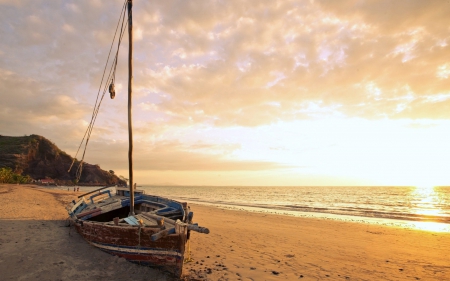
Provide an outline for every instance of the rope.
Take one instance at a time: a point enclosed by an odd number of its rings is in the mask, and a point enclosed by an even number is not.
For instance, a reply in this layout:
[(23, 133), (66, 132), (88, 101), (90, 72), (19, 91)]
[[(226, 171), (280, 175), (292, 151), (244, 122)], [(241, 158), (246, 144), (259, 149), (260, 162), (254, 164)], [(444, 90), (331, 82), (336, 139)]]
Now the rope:
[[(117, 65), (118, 55), (121, 41), (125, 30), (124, 26), (125, 18), (125, 11), (123, 14), (121, 28), (121, 33), (120, 37), (118, 41), (118, 44), (116, 53), (114, 63), (114, 68), (112, 78), (112, 82), (114, 82), (115, 78), (116, 71)], [(127, 26), (128, 22), (128, 20), (125, 25), (125, 27)]]
[(140, 244), (141, 240), (141, 226), (139, 226), (138, 229), (138, 240), (139, 238), (138, 243), (138, 248), (140, 251), (141, 246), (141, 242)]
[[(69, 173), (72, 168), (74, 164), (81, 147), (85, 142), (83, 154), (77, 169), (76, 174), (76, 180), (77, 184), (81, 177), (84, 159), (87, 147), (100, 107), (108, 87), (108, 82), (114, 81), (117, 63), (118, 55), (119, 50), (121, 41), (125, 32), (128, 21), (125, 22), (126, 6), (128, 0), (125, 0), (122, 8), (121, 15), (118, 22), (108, 55), (98, 92), (92, 115), (91, 120), (87, 129), (86, 130), (84, 135), (71, 164), (68, 171)], [(100, 99), (99, 98), (105, 76), (106, 71), (110, 57), (117, 33), (121, 20), (122, 22), (121, 27), (116, 54), (114, 59), (112, 63), (113, 67), (112, 66), (110, 70), (104, 86), (103, 92)]]
[(188, 249), (187, 253), (188, 251), (188, 256), (184, 261), (184, 263), (188, 263), (194, 261), (193, 257), (192, 259), (191, 257), (190, 242), (190, 238), (187, 243), (188, 243)]
[[(75, 157), (76, 158), (77, 155), (85, 139), (91, 125), (92, 123), (93, 125), (93, 120), (95, 113), (98, 101), (99, 94), (101, 89), (101, 86), (103, 82), (107, 66), (114, 43), (117, 33), (118, 28), (120, 23), (120, 19), (119, 17), (119, 21), (116, 27), (115, 33), (113, 39), (113, 43), (112, 41), (111, 46), (108, 55), (107, 60), (103, 73), (99, 89), (97, 95), (96, 101), (94, 107), (93, 114), (91, 118), (91, 121), (86, 131), (80, 144), (76, 154)], [(121, 14), (124, 13), (125, 6), (127, 1), (125, 0), (125, 2), (122, 8)], [(71, 166), (70, 165), (69, 172), (72, 167), (74, 163), (74, 161), (76, 160), (74, 159)]]

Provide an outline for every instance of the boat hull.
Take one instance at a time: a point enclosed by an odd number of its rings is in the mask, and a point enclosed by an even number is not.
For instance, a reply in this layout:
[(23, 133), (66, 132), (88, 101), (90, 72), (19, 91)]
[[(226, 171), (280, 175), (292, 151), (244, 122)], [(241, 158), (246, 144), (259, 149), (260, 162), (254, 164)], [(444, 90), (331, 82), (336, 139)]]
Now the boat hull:
[(95, 222), (87, 221), (74, 221), (75, 228), (80, 235), (92, 245), (110, 254), (117, 256), (122, 257), (131, 262), (146, 266), (154, 267), (169, 272), (175, 276), (181, 276), (182, 272), (184, 258), (185, 246), (187, 240), (186, 227), (180, 227), (178, 233), (168, 235), (153, 242), (151, 236), (162, 229), (156, 228), (133, 226), (118, 226)]

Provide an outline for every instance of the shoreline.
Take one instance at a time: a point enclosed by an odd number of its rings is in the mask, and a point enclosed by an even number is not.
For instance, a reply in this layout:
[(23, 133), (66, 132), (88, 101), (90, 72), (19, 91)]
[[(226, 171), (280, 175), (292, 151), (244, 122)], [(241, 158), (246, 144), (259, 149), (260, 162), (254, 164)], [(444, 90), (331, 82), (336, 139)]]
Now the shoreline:
[[(418, 280), (444, 280), (450, 276), (450, 267), (448, 263), (448, 250), (450, 246), (450, 233), (431, 232), (369, 224), (355, 223), (322, 218), (299, 217), (219, 208), (188, 202), (194, 214), (193, 221), (211, 230), (210, 234), (191, 233), (190, 249), (193, 261), (185, 264), (183, 272), (186, 280)], [(6, 280), (68, 280), (126, 280), (130, 279), (139, 280), (172, 280), (169, 276), (156, 270), (136, 265), (102, 252), (92, 247), (73, 230), (64, 226), (64, 219), (68, 216), (64, 205), (82, 193), (29, 185), (0, 185), (0, 270)]]
[(450, 233), (450, 223), (437, 222), (433, 221), (424, 221), (404, 220), (388, 218), (370, 217), (352, 215), (338, 214), (323, 212), (316, 212), (294, 211), (281, 209), (249, 206), (244, 205), (220, 204), (215, 203), (194, 201), (195, 204), (213, 207), (228, 210), (235, 210), (266, 214), (271, 214), (294, 217), (305, 218), (322, 219), (339, 221), (353, 223), (382, 225), (388, 227), (425, 231), (438, 232), (445, 232)]
[(177, 198), (181, 201), (187, 201), (216, 206), (223, 206), (254, 211), (298, 216), (334, 218), (347, 221), (364, 221), (368, 223), (391, 225), (397, 225), (401, 227), (446, 231), (450, 231), (450, 209), (448, 204), (450, 199), (450, 187), (419, 188), (415, 187), (387, 187), (383, 186), (367, 187), (352, 186), (330, 187), (273, 187), (269, 186), (251, 187), (185, 187), (151, 188), (143, 186), (143, 189), (150, 193)]
[[(394, 217), (364, 216), (362, 215), (338, 213), (323, 211), (308, 211), (292, 209), (282, 205), (264, 205), (243, 203), (221, 202), (207, 201), (174, 196), (170, 198), (183, 202), (191, 202), (194, 204), (202, 205), (224, 209), (248, 211), (258, 213), (272, 214), (297, 217), (310, 218), (315, 218), (340, 221), (356, 223), (382, 225), (389, 227), (394, 227), (408, 229), (413, 229), (425, 231), (442, 232), (446, 232), (450, 233), (450, 220), (442, 218), (445, 221), (433, 220), (425, 220), (427, 219), (417, 220), (404, 218)], [(80, 188), (80, 192), (98, 188), (93, 186), (84, 186)], [(55, 190), (65, 190), (67, 186), (52, 187), (43, 187)], [(69, 192), (73, 189), (69, 187)]]

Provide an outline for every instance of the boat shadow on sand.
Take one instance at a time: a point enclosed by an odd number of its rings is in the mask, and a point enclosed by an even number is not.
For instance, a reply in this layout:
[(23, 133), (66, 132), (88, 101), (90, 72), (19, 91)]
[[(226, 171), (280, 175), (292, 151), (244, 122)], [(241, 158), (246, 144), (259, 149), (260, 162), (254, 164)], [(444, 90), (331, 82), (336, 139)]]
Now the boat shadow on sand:
[(0, 271), (2, 280), (134, 280), (149, 280), (166, 281), (179, 280), (165, 273), (153, 268), (141, 266), (129, 262), (122, 258), (105, 253), (87, 243), (76, 231), (73, 227), (68, 227), (68, 221), (64, 220), (8, 220), (0, 219)]

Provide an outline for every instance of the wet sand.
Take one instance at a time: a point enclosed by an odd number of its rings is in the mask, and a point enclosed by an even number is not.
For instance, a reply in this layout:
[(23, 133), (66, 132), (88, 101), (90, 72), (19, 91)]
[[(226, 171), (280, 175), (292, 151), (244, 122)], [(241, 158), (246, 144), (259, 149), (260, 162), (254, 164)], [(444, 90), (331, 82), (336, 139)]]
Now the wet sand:
[[(210, 229), (210, 235), (191, 233), (191, 256), (193, 260), (184, 266), (184, 280), (415, 280), (449, 280), (450, 272), (449, 252), (450, 246), (450, 233), (438, 233), (324, 219), (302, 218), (233, 210), (226, 210), (208, 206), (189, 204), (194, 212), (194, 221)], [(153, 269), (132, 264), (90, 246), (72, 229), (65, 226), (67, 215), (64, 206), (75, 197), (76, 192), (51, 190), (32, 186), (0, 185), (0, 270), (3, 280), (173, 280), (170, 276)]]

